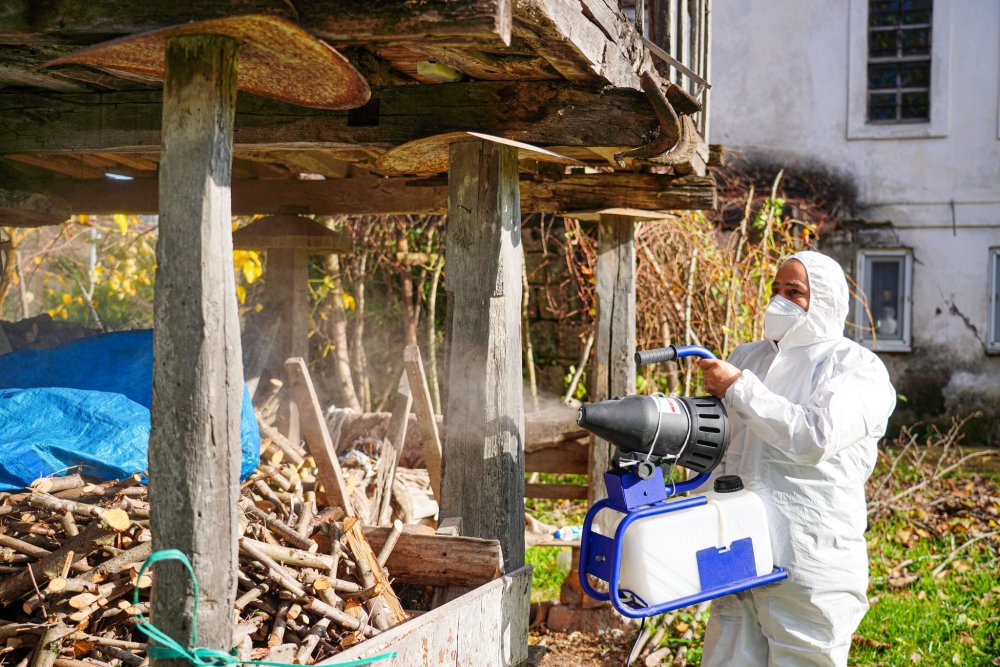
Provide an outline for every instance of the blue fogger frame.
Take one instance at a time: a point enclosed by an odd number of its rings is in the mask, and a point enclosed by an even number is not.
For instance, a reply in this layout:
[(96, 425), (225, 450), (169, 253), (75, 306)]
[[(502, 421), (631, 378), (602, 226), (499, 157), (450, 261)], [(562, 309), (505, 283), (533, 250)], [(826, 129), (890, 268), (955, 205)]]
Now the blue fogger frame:
[[(643, 479), (631, 472), (616, 469), (603, 474), (609, 497), (594, 504), (587, 513), (582, 529), (579, 575), (581, 586), (585, 593), (596, 600), (610, 601), (615, 609), (625, 617), (640, 618), (655, 615), (788, 578), (787, 571), (777, 566), (768, 574), (757, 576), (750, 537), (736, 541), (727, 549), (707, 548), (696, 553), (702, 590), (696, 594), (652, 605), (619, 587), (623, 538), (630, 525), (641, 518), (692, 508), (708, 503), (704, 496), (668, 500), (671, 496), (693, 491), (709, 479), (710, 473), (703, 473), (687, 481), (671, 483), (669, 494), (665, 483), (662, 469), (656, 468), (652, 477)], [(592, 524), (597, 514), (604, 509), (615, 510), (624, 514), (613, 539), (592, 531)], [(705, 358), (715, 358), (711, 352), (698, 346), (677, 347), (676, 357), (697, 356)], [(597, 591), (590, 585), (589, 575), (608, 583), (609, 592)]]

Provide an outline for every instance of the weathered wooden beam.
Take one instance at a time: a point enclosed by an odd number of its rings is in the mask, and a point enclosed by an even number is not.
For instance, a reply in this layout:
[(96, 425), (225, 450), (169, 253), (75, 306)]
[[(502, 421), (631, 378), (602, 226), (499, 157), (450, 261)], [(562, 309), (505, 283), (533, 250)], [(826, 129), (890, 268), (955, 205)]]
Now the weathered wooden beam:
[[(597, 318), (594, 359), (591, 377), (590, 398), (594, 402), (635, 393), (636, 369), (634, 360), (636, 328), (636, 269), (634, 235), (635, 221), (631, 216), (603, 214), (598, 224), (598, 255), (596, 273)], [(609, 442), (593, 436), (588, 465), (589, 485), (589, 500), (591, 504), (607, 496), (602, 474), (609, 469), (613, 446)]]
[(381, 0), (377, 3), (359, 3), (354, 0), (297, 0), (294, 4), (280, 0), (206, 0), (190, 5), (168, 1), (132, 0), (89, 0), (85, 3), (69, 0), (56, 0), (41, 7), (32, 0), (12, 0), (5, 3), (0, 19), (0, 44), (89, 44), (102, 39), (158, 29), (189, 22), (241, 14), (261, 14), (278, 15), (298, 23), (308, 31), (334, 44), (359, 44), (408, 41), (461, 45), (465, 44), (498, 45), (510, 43), (511, 11), (509, 0)]
[(530, 498), (561, 499), (569, 499), (584, 500), (588, 499), (588, 488), (586, 485), (574, 484), (526, 484), (525, 491), (525, 497)]
[[(241, 403), (243, 387), (240, 334), (233, 272), (229, 194), (236, 87), (238, 43), (229, 37), (188, 35), (167, 42), (163, 124), (165, 142), (160, 171), (160, 215), (154, 317), (155, 324), (152, 423), (149, 448), (151, 513), (154, 550), (177, 548), (190, 556), (202, 591), (198, 619), (194, 619), (187, 575), (176, 562), (157, 565), (152, 604), (158, 625), (167, 634), (185, 642), (197, 622), (199, 646), (225, 651), (231, 647), (237, 566), (237, 510)], [(162, 665), (180, 665), (184, 661), (153, 661)]]
[(33, 227), (60, 224), (68, 220), (71, 215), (70, 205), (66, 202), (57, 197), (24, 190), (0, 188), (0, 227)]
[(588, 474), (588, 453), (590, 448), (589, 439), (586, 445), (571, 441), (548, 447), (525, 452), (525, 467), (527, 472), (537, 472), (567, 474)]
[(516, 148), (486, 141), (455, 144), (451, 147), (447, 246), (448, 270), (445, 284), (448, 292), (447, 369), (449, 391), (446, 404), (440, 518), (462, 517), (465, 535), (501, 540), (506, 572), (522, 566), (524, 557), (524, 426), (520, 329), (521, 281), (520, 215)]
[[(309, 318), (310, 306), (308, 286), (309, 272), (309, 252), (305, 250), (273, 248), (267, 250), (266, 265), (266, 275), (262, 303), (265, 311), (261, 313), (265, 318), (279, 323), (276, 338), (271, 342), (272, 348), (262, 374), (265, 378), (285, 380), (286, 376), (285, 366), (287, 359), (300, 358), (307, 362), (309, 358)], [(289, 392), (282, 392), (275, 427), (293, 443), (300, 442), (302, 432), (299, 405)]]
[[(328, 215), (347, 214), (438, 214), (447, 212), (448, 187), (440, 180), (357, 178), (320, 181), (292, 180), (261, 180), (235, 181), (232, 186), (233, 214), (265, 214), (279, 212), (284, 206), (294, 206), (304, 214)], [(619, 206), (647, 210), (700, 210), (716, 208), (716, 187), (713, 177), (675, 177), (666, 175), (621, 172), (602, 174), (575, 174), (553, 179), (521, 180), (521, 207), (523, 212), (564, 212), (600, 210)], [(125, 212), (155, 214), (157, 210), (156, 187), (151, 179), (82, 181), (45, 179), (26, 182), (26, 187), (37, 192), (50, 193), (68, 202), (75, 213), (108, 214)]]
[[(644, 94), (635, 90), (607, 89), (591, 84), (546, 81), (502, 82), (498, 81), (373, 88), (371, 103), (360, 111), (321, 111), (245, 96), (239, 99), (234, 140), (237, 150), (374, 148), (379, 150), (435, 134), (463, 131), (483, 132), (543, 146), (593, 146), (626, 147), (638, 146), (657, 129), (656, 119)], [(42, 152), (156, 152), (160, 144), (160, 93), (150, 91), (133, 91), (101, 94), (0, 94), (0, 154), (20, 154)]]
[(564, 76), (572, 80), (585, 80), (597, 76), (617, 87), (640, 89), (639, 73), (652, 68), (651, 57), (642, 44), (640, 36), (620, 9), (605, 0), (580, 0), (573, 2), (562, 0), (514, 0), (514, 35), (524, 40)]

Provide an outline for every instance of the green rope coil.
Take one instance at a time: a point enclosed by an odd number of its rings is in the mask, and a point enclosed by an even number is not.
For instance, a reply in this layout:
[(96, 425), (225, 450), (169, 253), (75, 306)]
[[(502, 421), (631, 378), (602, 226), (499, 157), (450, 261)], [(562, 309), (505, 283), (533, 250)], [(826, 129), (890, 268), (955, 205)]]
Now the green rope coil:
[[(140, 569), (137, 578), (137, 582), (149, 567), (160, 561), (175, 560), (180, 562), (189, 574), (192, 584), (194, 600), (192, 615), (193, 619), (190, 644), (195, 648), (187, 648), (166, 634), (139, 612), (136, 622), (136, 627), (157, 645), (147, 644), (147, 655), (154, 660), (177, 659), (185, 660), (195, 667), (216, 667), (232, 665), (258, 665), (268, 667), (302, 667), (294, 664), (265, 661), (241, 660), (232, 654), (212, 649), (197, 647), (197, 623), (199, 592), (198, 582), (189, 559), (182, 551), (175, 549), (167, 549), (153, 552)], [(392, 651), (368, 658), (328, 664), (344, 667), (358, 666), (396, 657), (396, 652)], [(133, 592), (133, 606), (139, 606), (139, 589), (137, 585)]]

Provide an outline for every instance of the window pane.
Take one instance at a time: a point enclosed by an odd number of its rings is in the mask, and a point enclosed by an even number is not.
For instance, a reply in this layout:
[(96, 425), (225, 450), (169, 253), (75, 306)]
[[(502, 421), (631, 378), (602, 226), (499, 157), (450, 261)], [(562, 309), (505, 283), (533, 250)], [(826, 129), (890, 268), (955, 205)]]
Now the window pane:
[(902, 55), (906, 56), (921, 55), (930, 55), (930, 28), (918, 28), (914, 29), (900, 30), (900, 43)]
[(894, 63), (887, 64), (877, 64), (869, 65), (868, 70), (868, 87), (870, 90), (881, 89), (893, 89), (897, 87), (897, 74), (899, 65)]
[(909, 120), (929, 120), (929, 92), (910, 92), (902, 94), (901, 118)]
[(867, 88), (870, 92), (868, 102), (868, 122), (922, 122), (929, 121), (931, 75), (930, 71), (932, 0), (868, 0), (869, 11)]
[(869, 305), (877, 338), (881, 340), (902, 340), (902, 321), (904, 300), (902, 275), (904, 264), (903, 258), (868, 259), (869, 291)]
[(931, 17), (932, 5), (931, 0), (903, 0), (902, 4), (901, 23), (905, 25), (922, 24), (927, 24), (931, 22)]
[(869, 94), (869, 121), (889, 121), (896, 120), (896, 93), (888, 93), (886, 94)]
[(892, 57), (897, 55), (897, 30), (879, 30), (877, 31), (871, 31), (869, 35), (869, 58)]
[(869, 2), (869, 26), (893, 26), (898, 25), (899, 17), (899, 8), (900, 4), (899, 0), (874, 0)]
[(928, 60), (921, 62), (909, 62), (900, 64), (899, 69), (899, 75), (900, 87), (905, 88), (909, 88), (930, 87), (930, 64)]

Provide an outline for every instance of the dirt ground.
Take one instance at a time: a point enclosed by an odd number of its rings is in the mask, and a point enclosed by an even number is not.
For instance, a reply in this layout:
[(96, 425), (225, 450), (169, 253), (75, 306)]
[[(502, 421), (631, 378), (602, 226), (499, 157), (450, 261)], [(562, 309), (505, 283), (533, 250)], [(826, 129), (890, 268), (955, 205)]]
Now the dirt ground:
[(635, 629), (623, 630), (615, 628), (598, 633), (585, 633), (581, 632), (563, 633), (545, 630), (533, 631), (529, 639), (529, 643), (545, 646), (547, 650), (544, 657), (540, 663), (540, 667), (601, 667), (609, 665), (624, 665), (635, 638)]

